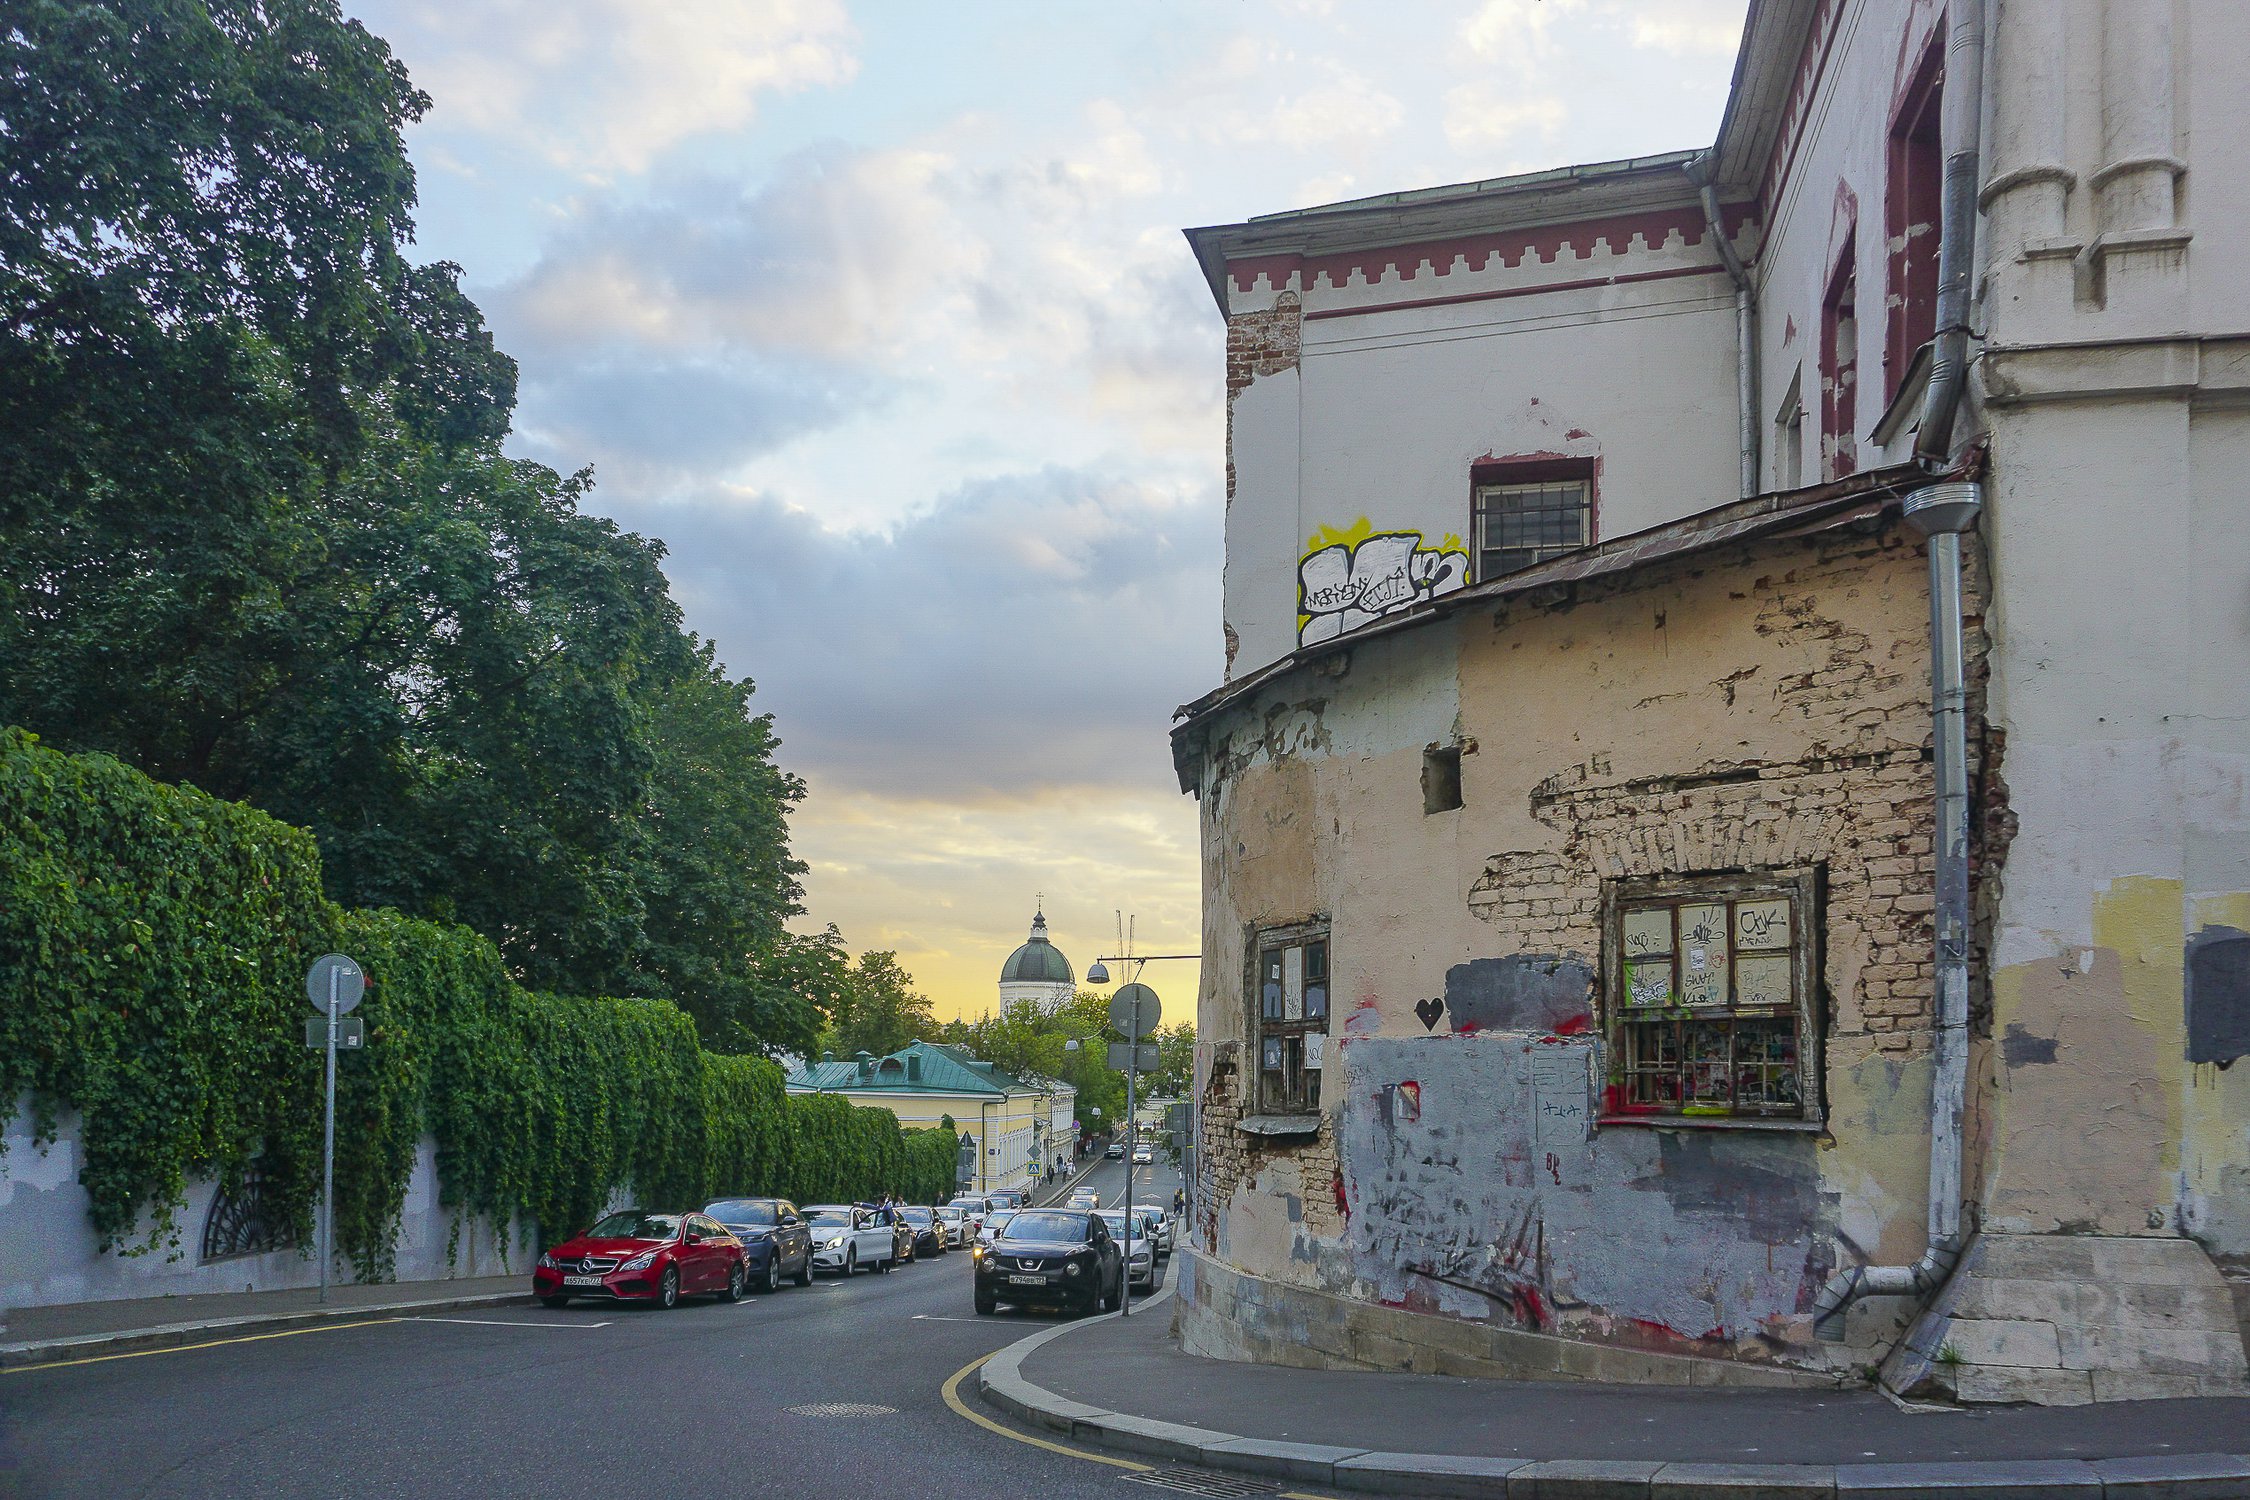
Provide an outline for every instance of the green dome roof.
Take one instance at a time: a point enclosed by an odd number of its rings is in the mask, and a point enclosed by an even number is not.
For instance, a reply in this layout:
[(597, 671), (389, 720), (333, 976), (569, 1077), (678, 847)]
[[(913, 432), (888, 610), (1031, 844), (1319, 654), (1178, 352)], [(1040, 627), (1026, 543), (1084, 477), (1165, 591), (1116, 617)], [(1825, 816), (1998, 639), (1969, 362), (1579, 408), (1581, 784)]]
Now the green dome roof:
[(1037, 983), (1074, 983), (1074, 972), (1069, 960), (1050, 942), (1043, 912), (1035, 915), (1028, 941), (1013, 952), (1004, 964), (1000, 979), (1001, 984), (1020, 982)]

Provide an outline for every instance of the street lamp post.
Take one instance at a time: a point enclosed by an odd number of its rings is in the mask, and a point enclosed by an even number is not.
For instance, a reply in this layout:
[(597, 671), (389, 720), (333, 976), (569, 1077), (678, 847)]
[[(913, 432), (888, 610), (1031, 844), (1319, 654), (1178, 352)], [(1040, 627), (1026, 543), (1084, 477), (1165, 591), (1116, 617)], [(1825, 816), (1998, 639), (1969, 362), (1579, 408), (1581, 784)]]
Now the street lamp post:
[[(1117, 991), (1120, 998), (1129, 989), (1146, 989), (1137, 982), (1144, 964), (1156, 961), (1201, 961), (1201, 952), (1145, 955), (1132, 954), (1130, 940), (1119, 944), (1127, 951), (1117, 956), (1098, 956), (1087, 972), (1088, 983), (1103, 984), (1110, 982), (1109, 964), (1132, 965), (1133, 982)], [(1127, 1068), (1128, 1094), (1126, 1120), (1126, 1210), (1128, 1274), (1131, 1233), (1132, 1135), (1136, 1125), (1134, 1087), (1137, 1068)], [(1200, 1101), (1195, 1099), (1192, 1083), (1189, 1092), (1193, 1125), (1183, 1157), (1183, 1192), (1192, 1202), (1196, 1155), (1195, 1142), (1200, 1132)], [(1138, 1034), (1127, 1036), (1128, 1060), (1137, 1062)], [(1121, 937), (1131, 931), (1121, 922)], [(1131, 1291), (1127, 1274), (1127, 1302)], [(1153, 991), (1147, 992), (1151, 1002), (1156, 998)]]

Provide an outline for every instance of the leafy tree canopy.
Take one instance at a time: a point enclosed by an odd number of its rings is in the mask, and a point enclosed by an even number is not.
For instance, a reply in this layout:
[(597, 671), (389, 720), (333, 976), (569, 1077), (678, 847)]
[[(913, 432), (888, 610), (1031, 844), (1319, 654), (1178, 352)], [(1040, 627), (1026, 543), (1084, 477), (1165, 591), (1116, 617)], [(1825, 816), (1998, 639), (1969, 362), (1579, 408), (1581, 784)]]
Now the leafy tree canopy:
[(661, 572), (662, 547), (579, 510), (590, 481), (504, 455), (517, 378), (449, 264), (410, 264), (414, 178), (400, 135), (429, 105), (382, 42), (325, 0), (19, 0), (0, 33), (0, 503), (0, 720), (256, 806), (314, 831), (333, 900), (467, 923), (496, 943), (519, 979), (544, 989), (677, 998), (714, 1046), (803, 1050), (815, 1038), (830, 970), (820, 944), (783, 933), (802, 896), (785, 820), (803, 787), (775, 766), (772, 724), (682, 624)]
[(819, 1048), (846, 1059), (862, 1051), (878, 1057), (892, 1053), (917, 1040), (937, 1040), (941, 1030), (929, 1000), (914, 989), (912, 976), (901, 966), (894, 952), (877, 951), (861, 954), (841, 976), (828, 1026), (820, 1033)]

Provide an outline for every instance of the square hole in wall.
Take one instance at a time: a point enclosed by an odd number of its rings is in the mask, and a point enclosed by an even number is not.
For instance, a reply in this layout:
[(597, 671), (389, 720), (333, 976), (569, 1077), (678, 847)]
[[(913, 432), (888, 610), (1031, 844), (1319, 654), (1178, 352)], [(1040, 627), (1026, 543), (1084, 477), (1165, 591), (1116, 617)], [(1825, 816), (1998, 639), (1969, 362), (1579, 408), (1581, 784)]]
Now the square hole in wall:
[(1462, 751), (1459, 746), (1447, 747), (1430, 746), (1425, 752), (1422, 774), (1424, 809), (1426, 815), (1460, 808), (1463, 804), (1461, 763)]

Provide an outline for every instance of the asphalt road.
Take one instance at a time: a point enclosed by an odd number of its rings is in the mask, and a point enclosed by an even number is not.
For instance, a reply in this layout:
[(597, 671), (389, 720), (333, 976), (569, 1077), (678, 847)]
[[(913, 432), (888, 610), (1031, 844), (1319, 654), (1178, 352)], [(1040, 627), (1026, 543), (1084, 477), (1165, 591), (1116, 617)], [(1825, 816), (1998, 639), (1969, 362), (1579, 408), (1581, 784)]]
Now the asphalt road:
[[(561, 1497), (631, 1498), (700, 1493), (852, 1500), (865, 1495), (948, 1493), (1123, 1500), (1156, 1493), (1107, 1466), (1014, 1441), (964, 1420), (942, 1402), (941, 1386), (968, 1363), (1054, 1321), (1044, 1314), (973, 1315), (968, 1255), (956, 1252), (881, 1275), (866, 1274), (733, 1304), (694, 1302), (672, 1311), (579, 1304), (557, 1313), (530, 1306), (345, 1326), (101, 1362), (0, 1372), (0, 1497), (20, 1500), (279, 1500), (283, 1497)], [(1123, 1194), (1122, 1165), (1106, 1162), (1088, 1180), (1109, 1207)], [(1145, 1167), (1135, 1188), (1168, 1203), (1177, 1171)], [(869, 1414), (825, 1415), (792, 1410), (829, 1403), (885, 1408)]]

